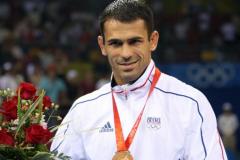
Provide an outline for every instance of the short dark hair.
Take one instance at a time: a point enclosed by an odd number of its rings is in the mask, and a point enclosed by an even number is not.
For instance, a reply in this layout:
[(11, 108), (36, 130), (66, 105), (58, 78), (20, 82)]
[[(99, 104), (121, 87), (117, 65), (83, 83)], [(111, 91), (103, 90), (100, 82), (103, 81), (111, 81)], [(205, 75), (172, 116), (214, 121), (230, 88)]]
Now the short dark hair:
[(146, 25), (149, 37), (151, 37), (150, 36), (154, 29), (154, 26), (153, 13), (151, 9), (144, 1), (140, 0), (115, 0), (115, 1), (111, 3), (107, 6), (99, 17), (99, 21), (100, 33), (103, 37), (104, 39), (104, 24), (107, 20), (112, 19), (117, 20), (121, 22), (130, 22), (140, 19), (144, 20), (145, 24)]

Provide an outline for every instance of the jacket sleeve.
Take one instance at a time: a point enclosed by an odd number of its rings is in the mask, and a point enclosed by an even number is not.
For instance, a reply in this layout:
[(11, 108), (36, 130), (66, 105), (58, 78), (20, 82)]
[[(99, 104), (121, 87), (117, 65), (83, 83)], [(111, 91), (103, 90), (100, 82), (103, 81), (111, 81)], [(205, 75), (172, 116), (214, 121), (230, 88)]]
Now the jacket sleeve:
[(87, 156), (86, 155), (81, 135), (74, 130), (74, 117), (73, 112), (69, 112), (65, 117), (60, 126), (56, 134), (53, 139), (53, 140), (50, 151), (56, 151), (59, 153), (57, 154), (64, 153), (64, 155), (66, 155), (71, 157), (71, 159), (76, 160), (74, 159), (81, 160), (88, 160)]
[(200, 92), (198, 92), (196, 98), (197, 96), (196, 100), (193, 100), (192, 107), (191, 105), (192, 112), (189, 124), (189, 126), (187, 130), (187, 135), (185, 141), (184, 156), (184, 160), (227, 160), (227, 158), (223, 144), (220, 136), (219, 135), (217, 128), (217, 124), (216, 117), (210, 104), (205, 96)]

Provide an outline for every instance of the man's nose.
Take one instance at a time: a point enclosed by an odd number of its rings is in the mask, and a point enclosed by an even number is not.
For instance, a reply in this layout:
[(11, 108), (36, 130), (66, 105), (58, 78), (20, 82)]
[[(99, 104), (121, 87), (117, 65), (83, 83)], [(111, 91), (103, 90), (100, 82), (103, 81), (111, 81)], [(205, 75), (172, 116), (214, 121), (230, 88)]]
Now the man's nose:
[(126, 59), (129, 59), (132, 55), (131, 47), (127, 44), (124, 44), (122, 48), (122, 51), (121, 56)]

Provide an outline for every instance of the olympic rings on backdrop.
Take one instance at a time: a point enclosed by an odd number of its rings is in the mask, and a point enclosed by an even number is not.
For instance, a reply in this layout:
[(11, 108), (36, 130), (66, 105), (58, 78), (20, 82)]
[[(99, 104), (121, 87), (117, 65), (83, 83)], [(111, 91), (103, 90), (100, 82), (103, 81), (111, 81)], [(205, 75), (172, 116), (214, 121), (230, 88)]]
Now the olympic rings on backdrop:
[(190, 64), (188, 68), (187, 69), (187, 76), (189, 79), (191, 81), (197, 85), (201, 87), (207, 87), (211, 86), (218, 87), (222, 87), (226, 85), (229, 81), (233, 79), (236, 73), (234, 66), (231, 64)]

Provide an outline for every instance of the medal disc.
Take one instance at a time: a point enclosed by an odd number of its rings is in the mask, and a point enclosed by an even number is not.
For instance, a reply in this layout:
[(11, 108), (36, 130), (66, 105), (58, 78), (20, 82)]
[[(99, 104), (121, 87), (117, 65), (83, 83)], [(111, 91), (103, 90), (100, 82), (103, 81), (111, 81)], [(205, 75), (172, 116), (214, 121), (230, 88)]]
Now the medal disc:
[(133, 160), (133, 158), (129, 151), (123, 151), (119, 152), (116, 152), (116, 153), (112, 159), (113, 160)]

